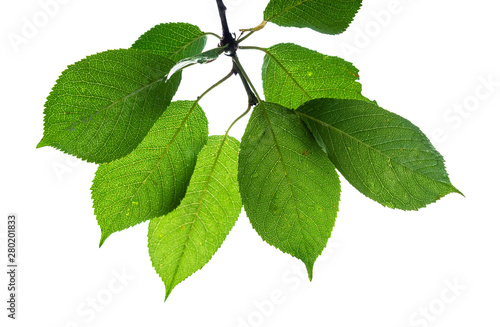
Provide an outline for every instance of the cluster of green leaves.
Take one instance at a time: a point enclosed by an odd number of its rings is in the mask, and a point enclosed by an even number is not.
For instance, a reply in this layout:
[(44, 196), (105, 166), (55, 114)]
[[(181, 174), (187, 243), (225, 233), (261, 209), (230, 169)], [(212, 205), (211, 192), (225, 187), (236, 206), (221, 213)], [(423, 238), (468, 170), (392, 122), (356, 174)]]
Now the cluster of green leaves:
[[(102, 232), (100, 246), (111, 234), (149, 220), (148, 246), (152, 264), (164, 282), (167, 297), (174, 287), (206, 264), (219, 248), (236, 221), (243, 206), (255, 230), (266, 242), (304, 262), (311, 278), (315, 261), (325, 247), (334, 226), (340, 199), (340, 183), (337, 170), (361, 193), (387, 207), (408, 210), (417, 210), (452, 192), (460, 193), (451, 183), (446, 172), (443, 159), (420, 130), (406, 119), (385, 110), (362, 95), (358, 72), (354, 65), (340, 58), (319, 53), (294, 44), (277, 44), (267, 49), (239, 44), (270, 22), (281, 26), (306, 27), (322, 33), (337, 34), (345, 30), (360, 7), (362, 0), (270, 0), (264, 14), (264, 22), (235, 41), (240, 50), (257, 50), (265, 53), (262, 71), (264, 101), (257, 93), (232, 49), (233, 67), (228, 74), (194, 101), (172, 101), (181, 80), (182, 69), (195, 64), (213, 61), (228, 50), (223, 42), (213, 49), (203, 52), (208, 36), (217, 34), (203, 32), (196, 26), (184, 23), (159, 24), (144, 34), (128, 49), (110, 50), (90, 56), (68, 67), (57, 81), (45, 104), (44, 135), (38, 146), (51, 146), (82, 159), (99, 164), (92, 187), (92, 195), (96, 217)], [(248, 93), (254, 95), (257, 100), (241, 143), (228, 135), (208, 136), (208, 120), (199, 104), (202, 97), (236, 73), (240, 74)], [(249, 97), (248, 113), (253, 104)]]

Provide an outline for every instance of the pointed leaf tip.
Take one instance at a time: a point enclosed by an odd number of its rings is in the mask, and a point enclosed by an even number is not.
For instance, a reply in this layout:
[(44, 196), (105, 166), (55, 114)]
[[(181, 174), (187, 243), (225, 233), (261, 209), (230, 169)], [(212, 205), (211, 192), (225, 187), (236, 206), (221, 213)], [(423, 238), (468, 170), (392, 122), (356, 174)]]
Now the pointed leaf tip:
[(313, 275), (313, 267), (314, 263), (310, 265), (306, 264), (306, 266), (308, 273), (309, 281), (312, 281)]
[(165, 284), (166, 290), (164, 301), (165, 302), (166, 302), (173, 289), (170, 287), (171, 288), (167, 287), (167, 284)]
[(99, 244), (99, 248), (101, 248), (103, 244), (110, 235), (109, 233), (106, 233), (103, 231), (102, 230), (101, 237)]
[(45, 145), (44, 138), (42, 138), (39, 143), (38, 143), (36, 147), (37, 149), (40, 148), (41, 148), (47, 145), (46, 143)]
[(458, 189), (454, 186), (453, 187), (455, 191), (455, 193), (456, 193), (464, 197), (465, 199), (466, 196)]

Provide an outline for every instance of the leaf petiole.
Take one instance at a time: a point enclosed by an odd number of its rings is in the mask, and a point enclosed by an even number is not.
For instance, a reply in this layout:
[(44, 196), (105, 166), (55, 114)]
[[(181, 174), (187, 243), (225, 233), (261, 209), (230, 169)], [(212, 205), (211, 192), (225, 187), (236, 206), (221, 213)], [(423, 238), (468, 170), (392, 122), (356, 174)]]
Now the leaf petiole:
[(211, 86), (204, 92), (199, 96), (197, 98), (195, 102), (196, 103), (197, 103), (207, 94), (218, 86), (225, 82), (227, 80), (234, 74), (233, 70), (229, 73), (220, 80)]
[[(242, 33), (238, 39), (238, 41), (237, 39), (238, 44), (242, 42), (256, 32), (261, 30), (266, 26), (267, 22), (265, 19), (264, 21), (255, 27), (247, 29), (240, 29), (240, 30)], [(242, 37), (245, 32), (250, 32), (250, 33), (243, 37)]]
[(246, 83), (248, 83), (249, 86), (254, 95), (257, 99), (258, 104), (259, 103), (263, 101), (261, 99), (258, 94), (258, 93), (253, 85), (246, 72), (241, 64), (237, 55), (236, 54), (233, 58), (233, 63), (235, 64), (239, 71), (242, 77), (242, 81), (244, 77), (244, 79)]
[(233, 59), (233, 70), (234, 74), (239, 74), (240, 77), (248, 96), (248, 103), (250, 107), (254, 106), (258, 103), (258, 99), (257, 98), (250, 87), (247, 80), (246, 80), (237, 64), (236, 64)]
[(225, 134), (225, 136), (226, 138), (230, 130), (238, 121), (249, 113), (252, 107), (249, 102), (247, 109), (239, 116), (234, 120), (228, 128)]
[(220, 40), (223, 38), (219, 35), (215, 33), (211, 32), (206, 32), (205, 35), (211, 35), (219, 39)]

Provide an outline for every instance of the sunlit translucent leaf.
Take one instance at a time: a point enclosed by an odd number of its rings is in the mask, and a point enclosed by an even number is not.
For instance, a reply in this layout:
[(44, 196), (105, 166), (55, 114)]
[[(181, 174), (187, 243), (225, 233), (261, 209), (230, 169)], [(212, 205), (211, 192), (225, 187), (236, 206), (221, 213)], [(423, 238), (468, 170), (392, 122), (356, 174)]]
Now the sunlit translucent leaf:
[(132, 45), (131, 49), (136, 49), (147, 50), (156, 54), (165, 56), (175, 62), (185, 58), (193, 56), (203, 51), (207, 40), (206, 33), (203, 33), (197, 26), (185, 23), (168, 23), (155, 26), (139, 37), (139, 39)]
[(210, 136), (206, 145), (199, 154), (195, 169), (187, 190), (186, 195), (179, 206), (173, 211), (165, 216), (150, 221), (148, 237), (149, 251), (152, 263), (157, 272), (164, 282), (166, 289), (167, 298), (174, 287), (205, 265), (216, 252), (235, 223), (241, 210), (242, 205), (238, 189), (237, 174), (237, 165), (239, 142), (233, 138), (220, 136)]
[(361, 86), (358, 82), (359, 77), (357, 68), (350, 63), (338, 57), (329, 56), (291, 43), (278, 44), (264, 50), (265, 54), (262, 72), (264, 93), (267, 101), (277, 103), (289, 108), (295, 109), (306, 101), (317, 98), (338, 98), (367, 100), (361, 94)]
[(337, 34), (341, 33), (347, 29), (361, 5), (361, 0), (270, 0), (264, 12), (264, 20), (272, 22), (280, 26), (290, 27), (309, 28), (325, 34)]
[(179, 101), (171, 104), (161, 117), (157, 121), (137, 148), (128, 155), (120, 159), (107, 164), (100, 165), (96, 173), (92, 188), (92, 196), (94, 203), (95, 213), (102, 232), (101, 245), (108, 236), (114, 232), (119, 231), (156, 217), (162, 216), (173, 210), (180, 202), (185, 193), (196, 162), (196, 156), (207, 141), (208, 135), (208, 122), (202, 110), (194, 101)]
[(312, 278), (313, 263), (325, 247), (333, 228), (340, 198), (340, 183), (335, 168), (298, 116), (292, 111), (276, 104), (263, 102), (254, 109), (242, 140), (239, 161), (239, 178), (240, 189), (245, 210), (254, 228), (265, 241), (281, 250), (302, 260), (306, 265), (310, 278)]
[(362, 193), (387, 207), (409, 210), (415, 210), (436, 201), (447, 194), (453, 192), (460, 193), (451, 183), (446, 172), (442, 156), (438, 153), (424, 134), (411, 122), (372, 103), (356, 100), (318, 99), (307, 102), (297, 109), (297, 113), (307, 124), (320, 143), (324, 145), (331, 160), (347, 180)]
[(44, 135), (38, 147), (51, 146), (91, 162), (104, 163), (120, 158), (131, 152), (141, 141), (155, 122), (168, 106), (180, 82), (180, 74), (176, 75), (166, 83), (165, 76), (174, 65), (173, 61), (161, 56), (139, 50), (122, 49), (120, 50), (111, 50), (90, 56), (68, 67), (59, 78), (45, 104)]
[(220, 48), (215, 48), (207, 51), (188, 58), (183, 59), (176, 64), (168, 74), (167, 79), (170, 79), (171, 76), (177, 72), (189, 66), (196, 64), (202, 64), (211, 62), (217, 59), (224, 51), (225, 47), (218, 47)]

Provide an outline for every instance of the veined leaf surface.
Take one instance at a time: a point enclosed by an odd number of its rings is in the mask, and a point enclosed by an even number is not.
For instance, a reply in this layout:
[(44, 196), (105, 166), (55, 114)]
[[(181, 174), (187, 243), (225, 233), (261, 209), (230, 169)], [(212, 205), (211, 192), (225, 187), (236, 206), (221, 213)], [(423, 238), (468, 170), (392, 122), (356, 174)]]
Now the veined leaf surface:
[(95, 213), (102, 232), (101, 245), (109, 235), (153, 218), (164, 215), (173, 210), (180, 202), (185, 193), (195, 166), (197, 155), (208, 139), (208, 122), (201, 108), (194, 101), (179, 101), (173, 102), (153, 126), (147, 135), (137, 148), (128, 155), (120, 159), (107, 164), (100, 165), (97, 171), (93, 182), (92, 191)]
[(340, 183), (335, 168), (298, 116), (291, 110), (272, 103), (262, 102), (254, 109), (242, 140), (239, 158), (239, 172), (238, 176), (243, 203), (247, 214), (254, 228), (265, 241), (281, 250), (304, 261), (311, 279), (314, 262), (325, 247), (333, 228), (340, 198)]
[(199, 154), (195, 169), (184, 198), (176, 209), (165, 216), (150, 221), (148, 237), (149, 251), (152, 263), (165, 285), (167, 298), (174, 287), (205, 265), (216, 252), (234, 225), (241, 211), (242, 204), (238, 189), (237, 174), (237, 166), (239, 143), (236, 139), (228, 136), (210, 136), (206, 145)]
[(211, 62), (217, 59), (224, 51), (225, 47), (218, 47), (195, 55), (191, 57), (185, 58), (176, 63), (176, 64), (168, 74), (167, 79), (170, 79), (171, 76), (189, 66), (197, 64), (203, 64)]
[(272, 22), (280, 26), (289, 27), (310, 28), (321, 33), (330, 34), (337, 34), (341, 33), (347, 29), (361, 5), (361, 0), (270, 0), (270, 1), (264, 12), (264, 20)]
[(185, 58), (193, 56), (203, 51), (207, 38), (207, 34), (202, 32), (197, 26), (186, 23), (163, 23), (155, 26), (139, 37), (139, 38), (131, 47), (132, 49), (147, 50), (153, 53), (164, 56), (173, 61), (177, 62)]
[(407, 120), (372, 103), (356, 100), (316, 99), (308, 102), (297, 109), (297, 113), (307, 124), (320, 143), (324, 145), (329, 157), (346, 179), (362, 193), (385, 206), (407, 210), (416, 210), (436, 201), (447, 194), (453, 192), (460, 193), (451, 183), (446, 172), (443, 159), (420, 129)]
[(264, 58), (262, 73), (264, 94), (267, 101), (277, 103), (288, 108), (295, 109), (308, 100), (319, 98), (331, 98), (367, 100), (361, 93), (361, 85), (358, 81), (359, 77), (357, 68), (352, 64), (338, 57), (329, 56), (291, 43), (278, 44), (264, 50), (266, 54)]
[(165, 76), (174, 65), (174, 62), (162, 56), (139, 50), (121, 49), (107, 51), (90, 56), (68, 67), (62, 74), (47, 99), (45, 106), (44, 135), (37, 147), (52, 146), (65, 152), (94, 163), (103, 163), (113, 161), (130, 153), (142, 140), (156, 121), (168, 106), (180, 83), (180, 74), (165, 82)]

